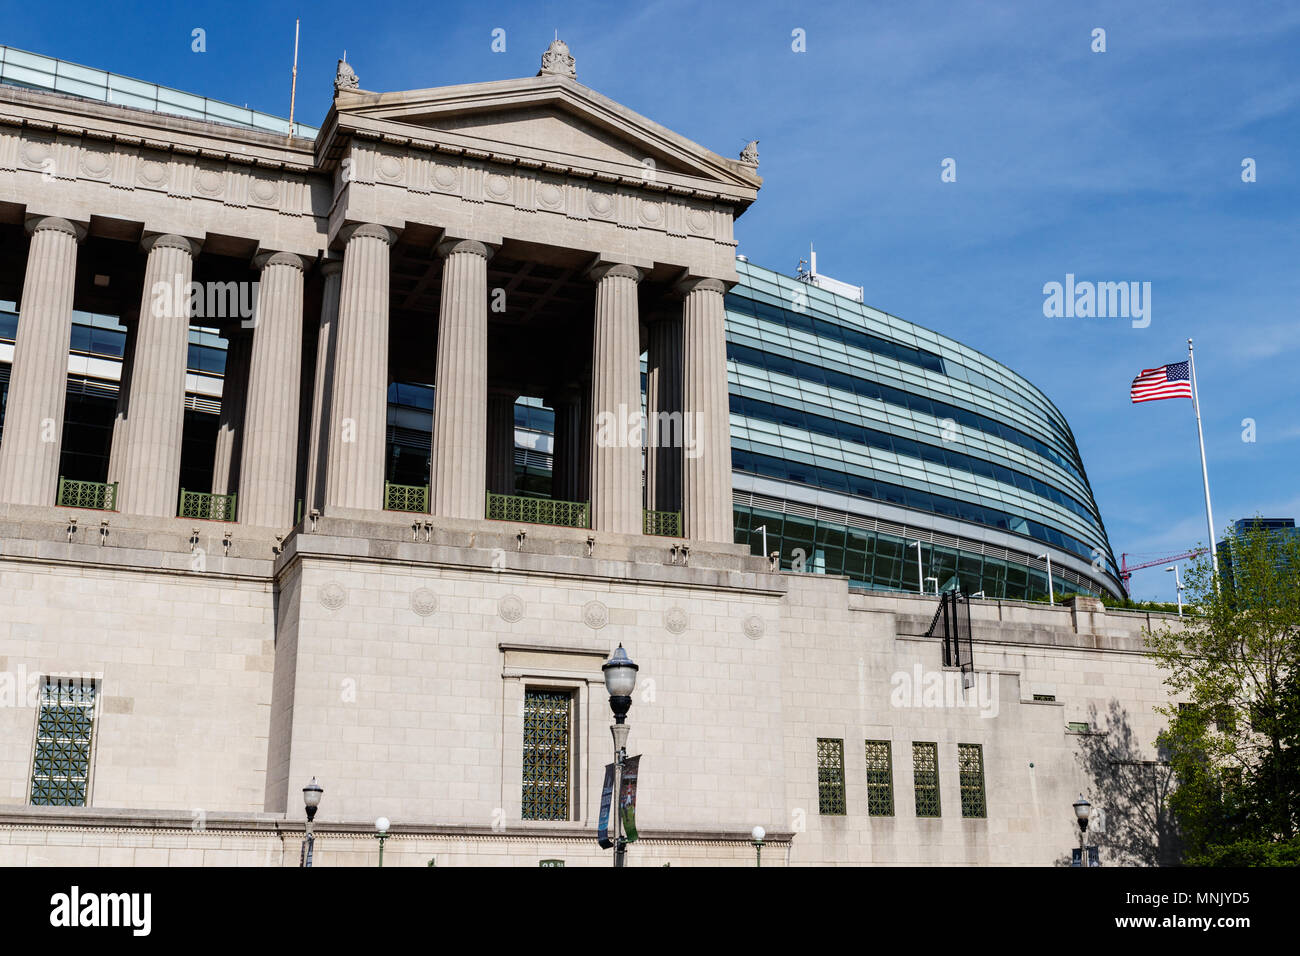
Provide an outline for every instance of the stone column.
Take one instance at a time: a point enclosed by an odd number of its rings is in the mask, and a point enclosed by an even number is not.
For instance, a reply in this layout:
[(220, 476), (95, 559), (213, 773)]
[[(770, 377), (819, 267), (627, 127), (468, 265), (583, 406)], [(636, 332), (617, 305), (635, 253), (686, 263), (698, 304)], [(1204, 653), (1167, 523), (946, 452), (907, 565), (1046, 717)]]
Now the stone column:
[(679, 284), (678, 289), (683, 295), (683, 428), (685, 444), (683, 458), (683, 522), (687, 539), (730, 543), (734, 540), (729, 405), (724, 319), (724, 283), (715, 279), (691, 279)]
[(120, 483), (125, 459), (126, 435), (128, 424), (131, 375), (134, 358), (136, 337), (138, 326), (138, 314), (129, 320), (124, 317), (122, 321), (127, 329), (124, 345), (117, 400), (111, 440), (107, 479), (108, 483)]
[(329, 415), (333, 384), (341, 282), (343, 263), (337, 259), (323, 263), (321, 270), (324, 281), (319, 325), (306, 476), (305, 513), (323, 506), (325, 482), (325, 464), (328, 459), (328, 447), (330, 427)]
[(142, 243), (148, 253), (131, 376), (128, 417), (119, 490), (119, 510), (140, 515), (175, 516), (177, 512), (183, 431), (191, 282), (198, 243), (175, 234), (149, 237)]
[(439, 318), (430, 473), (432, 514), (455, 518), (485, 518), (486, 497), (487, 399), (487, 262), (493, 250), (474, 240), (446, 239), (437, 248), (444, 261)]
[(586, 441), (582, 418), (582, 402), (579, 395), (567, 393), (551, 397), (551, 404), (555, 418), (552, 446), (552, 498), (568, 501), (583, 501), (579, 484), (582, 466), (582, 449)]
[(252, 335), (242, 328), (229, 331), (225, 371), (223, 376), (221, 404), (215, 447), (212, 483), (212, 493), (222, 495), (239, 491), (247, 389), (252, 349)]
[(591, 457), (590, 481), (592, 526), (596, 530), (639, 535), (643, 528), (640, 441), (633, 424), (641, 413), (639, 321), (637, 287), (642, 275), (639, 269), (627, 264), (608, 264), (595, 267), (590, 274), (597, 282), (593, 343)]
[(368, 225), (347, 226), (344, 234), (346, 245), (340, 291), (332, 393), (330, 399), (325, 506), (373, 511), (382, 509), (386, 445), (389, 319), (389, 257), (395, 234), (384, 226)]
[(511, 495), (515, 494), (515, 469), (514, 465), (515, 437), (514, 409), (517, 396), (512, 393), (493, 391), (488, 394), (487, 415), (487, 462), (486, 489), (494, 493)]
[(679, 309), (650, 323), (646, 389), (647, 411), (646, 508), (659, 511), (680, 511), (682, 506), (682, 466), (684, 441), (682, 411), (682, 317)]
[(294, 524), (294, 498), (299, 437), (304, 263), (297, 255), (282, 252), (260, 254), (254, 261), (260, 273), (242, 444), (242, 458), (237, 516), (241, 524), (287, 529)]
[(12, 504), (54, 506), (59, 474), (78, 243), (84, 238), (86, 230), (63, 219), (30, 217), (27, 224), (31, 239), (23, 286), (0, 453), (0, 498)]

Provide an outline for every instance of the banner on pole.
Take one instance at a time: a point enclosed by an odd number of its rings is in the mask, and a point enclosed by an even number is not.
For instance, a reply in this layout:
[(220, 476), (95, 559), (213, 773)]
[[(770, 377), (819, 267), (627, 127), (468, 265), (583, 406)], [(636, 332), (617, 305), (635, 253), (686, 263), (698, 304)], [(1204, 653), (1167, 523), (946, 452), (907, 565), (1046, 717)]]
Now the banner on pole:
[(634, 842), (638, 837), (635, 821), (635, 811), (637, 780), (638, 775), (640, 755), (625, 758), (620, 789), (619, 808), (623, 829), (627, 842)]
[(606, 765), (601, 800), (598, 828), (598, 844), (603, 850), (611, 847), (613, 843), (609, 838), (609, 832), (610, 813), (613, 796), (615, 765), (611, 763)]

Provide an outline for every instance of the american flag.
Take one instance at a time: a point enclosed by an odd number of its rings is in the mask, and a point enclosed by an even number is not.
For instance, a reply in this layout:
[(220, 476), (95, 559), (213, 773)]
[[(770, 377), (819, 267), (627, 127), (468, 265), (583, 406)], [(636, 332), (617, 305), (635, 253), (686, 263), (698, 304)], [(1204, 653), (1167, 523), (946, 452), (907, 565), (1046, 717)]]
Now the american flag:
[(1192, 392), (1189, 368), (1189, 362), (1185, 361), (1142, 371), (1134, 380), (1131, 387), (1131, 399), (1132, 403), (1183, 397), (1192, 398)]

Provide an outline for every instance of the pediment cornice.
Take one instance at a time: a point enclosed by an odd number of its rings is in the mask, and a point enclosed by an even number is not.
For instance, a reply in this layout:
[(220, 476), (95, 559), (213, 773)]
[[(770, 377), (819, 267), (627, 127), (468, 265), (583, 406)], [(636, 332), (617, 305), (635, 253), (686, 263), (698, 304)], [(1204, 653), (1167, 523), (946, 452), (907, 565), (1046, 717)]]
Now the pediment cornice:
[[(553, 75), (390, 93), (339, 91), (316, 143), (318, 166), (328, 170), (342, 158), (352, 140), (368, 141), (641, 188), (645, 190), (724, 201), (742, 209), (754, 201), (762, 180), (751, 166), (725, 158), (569, 78)], [(554, 142), (524, 127), (549, 122), (566, 135)]]

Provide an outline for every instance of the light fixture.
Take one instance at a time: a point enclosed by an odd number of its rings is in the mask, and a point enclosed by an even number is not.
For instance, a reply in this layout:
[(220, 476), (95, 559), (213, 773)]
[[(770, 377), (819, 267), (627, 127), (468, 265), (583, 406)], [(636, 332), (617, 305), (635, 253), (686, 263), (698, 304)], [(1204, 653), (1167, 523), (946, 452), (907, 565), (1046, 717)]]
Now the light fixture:
[(1081, 794), (1078, 799), (1073, 805), (1081, 831), (1086, 831), (1089, 823), (1091, 807), (1090, 802)]
[(639, 667), (628, 657), (621, 643), (609, 660), (602, 665), (606, 687), (610, 697), (611, 706), (617, 723), (623, 724), (631, 704), (631, 696), (635, 688)]
[(323, 788), (318, 785), (314, 776), (309, 785), (303, 788), (304, 801), (308, 821), (313, 822), (323, 794)]

